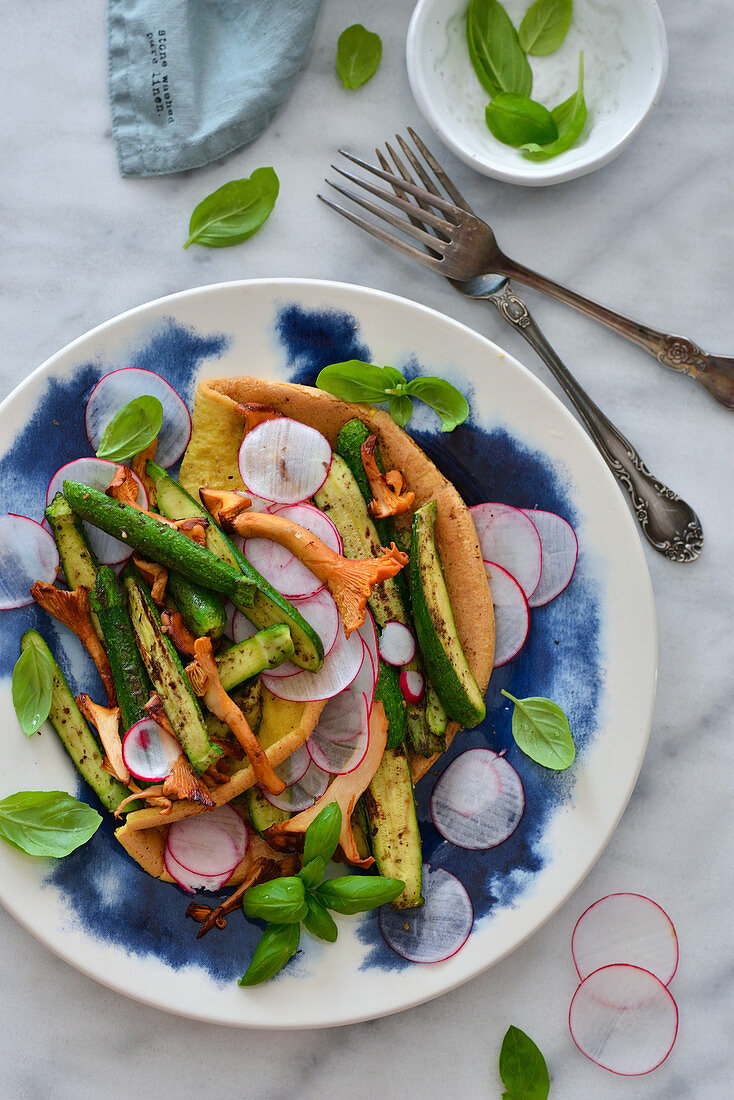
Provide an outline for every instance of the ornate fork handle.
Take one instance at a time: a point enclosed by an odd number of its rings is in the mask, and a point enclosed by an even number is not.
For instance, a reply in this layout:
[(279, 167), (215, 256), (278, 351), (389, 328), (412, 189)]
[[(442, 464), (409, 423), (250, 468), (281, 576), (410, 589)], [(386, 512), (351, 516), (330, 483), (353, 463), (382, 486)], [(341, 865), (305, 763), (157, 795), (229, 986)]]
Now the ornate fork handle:
[(699, 519), (690, 506), (650, 473), (634, 447), (600, 410), (570, 373), (538, 327), (522, 299), (513, 291), (509, 284), (505, 284), (504, 289), (487, 297), (506, 321), (518, 330), (544, 361), (575, 407), (612, 472), (630, 496), (636, 517), (648, 541), (659, 551), (674, 562), (689, 562), (695, 560), (702, 551), (703, 533)]
[(613, 329), (650, 353), (663, 365), (677, 372), (689, 374), (705, 388), (723, 405), (734, 409), (734, 359), (706, 354), (694, 343), (685, 337), (663, 333), (633, 320), (560, 285), (540, 274), (503, 256), (502, 274), (519, 280), (527, 285), (544, 292)]

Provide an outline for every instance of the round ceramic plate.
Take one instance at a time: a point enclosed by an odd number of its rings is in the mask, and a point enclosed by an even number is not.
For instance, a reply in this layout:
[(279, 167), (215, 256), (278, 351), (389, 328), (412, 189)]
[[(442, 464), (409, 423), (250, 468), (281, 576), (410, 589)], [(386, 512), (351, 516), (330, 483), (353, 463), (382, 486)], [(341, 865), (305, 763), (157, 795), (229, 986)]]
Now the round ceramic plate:
[[(117, 317), (67, 346), (29, 377), (0, 407), (0, 509), (42, 518), (47, 482), (60, 464), (89, 451), (83, 426), (85, 400), (102, 373), (132, 364), (159, 372), (191, 403), (198, 378), (248, 374), (312, 383), (323, 365), (354, 358), (447, 378), (464, 390), (471, 404), (471, 420), (451, 434), (441, 435), (436, 417), (425, 407), (416, 410), (409, 429), (471, 504), (487, 500), (559, 512), (576, 527), (580, 547), (578, 566), (568, 590), (549, 605), (533, 611), (530, 635), (520, 655), (492, 675), (484, 724), (457, 737), (454, 747), (419, 784), (417, 799), (426, 860), (456, 873), (471, 895), (476, 921), (466, 945), (449, 961), (431, 965), (409, 964), (394, 954), (381, 940), (376, 913), (339, 919), (339, 941), (329, 946), (303, 933), (299, 953), (275, 980), (250, 990), (238, 986), (261, 930), (234, 912), (226, 926), (197, 941), (197, 925), (185, 917), (189, 896), (144, 874), (118, 846), (108, 820), (87, 845), (60, 862), (36, 860), (0, 844), (0, 898), (9, 911), (49, 948), (92, 977), (123, 993), (171, 1012), (234, 1025), (268, 1028), (332, 1026), (368, 1019), (413, 1006), (459, 985), (511, 952), (545, 922), (583, 880), (611, 836), (634, 787), (649, 735), (656, 679), (656, 629), (651, 587), (638, 533), (620, 491), (587, 436), (556, 398), (528, 371), (490, 342), (450, 319), (415, 303), (369, 289), (318, 281), (272, 280), (215, 285), (162, 299)], [(527, 807), (521, 825), (504, 845), (486, 852), (466, 852), (442, 840), (431, 824), (427, 801), (437, 776), (459, 751), (479, 745), (504, 750), (523, 778)], [(0, 716), (4, 732), (0, 768), (0, 797), (17, 790), (65, 790), (87, 797), (51, 727), (26, 740), (12, 712), (10, 677), (22, 631), (33, 624), (46, 634), (75, 690), (100, 691), (75, 639), (34, 607), (3, 613), (0, 646)], [(568, 772), (550, 772), (535, 764), (514, 746), (503, 686), (515, 696), (542, 695), (555, 699), (568, 714), (577, 746), (577, 760)]]

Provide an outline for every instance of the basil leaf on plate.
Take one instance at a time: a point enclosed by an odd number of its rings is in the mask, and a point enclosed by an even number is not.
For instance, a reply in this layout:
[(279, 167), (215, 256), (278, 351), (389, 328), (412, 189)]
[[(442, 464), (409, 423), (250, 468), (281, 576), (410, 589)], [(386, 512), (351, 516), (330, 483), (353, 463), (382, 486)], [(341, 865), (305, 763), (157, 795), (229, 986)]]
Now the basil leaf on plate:
[(251, 962), (245, 974), (237, 983), (241, 986), (252, 986), (268, 980), (284, 967), (297, 950), (300, 938), (300, 926), (296, 923), (268, 925), (255, 949)]
[(243, 895), (242, 904), (244, 915), (278, 924), (299, 923), (306, 913), (305, 900), (305, 889), (303, 880), (298, 875), (276, 879), (250, 887)]
[(503, 92), (512, 92), (529, 97), (532, 88), (533, 76), (527, 57), (520, 45), (517, 32), (505, 10), (497, 0), (471, 0), (467, 15), (467, 42), (473, 66), (481, 84), (492, 97)]
[(501, 93), (488, 104), (485, 110), (486, 123), (493, 136), (502, 143), (517, 147), (523, 146), (529, 143), (545, 144), (555, 140), (558, 136), (557, 125), (550, 111), (541, 104), (526, 97), (511, 93)]
[(60, 858), (66, 856), (85, 843), (94, 835), (102, 820), (100, 814), (89, 806), (64, 792), (55, 791), (45, 792), (23, 791), (8, 796), (0, 801), (0, 836), (14, 847), (32, 856)]
[(298, 874), (307, 890), (315, 888), (323, 879), (326, 866), (324, 859), (320, 856), (316, 856), (309, 861), (304, 863)]
[(579, 79), (576, 92), (551, 111), (558, 130), (558, 139), (547, 145), (533, 144), (525, 149), (525, 155), (534, 160), (545, 160), (557, 155), (572, 146), (581, 134), (587, 118), (587, 109), (584, 97), (584, 71), (583, 52), (579, 59)]
[(382, 43), (379, 35), (368, 31), (362, 24), (354, 24), (343, 31), (338, 40), (336, 64), (337, 72), (342, 83), (348, 89), (355, 89), (365, 84), (374, 74), (379, 66), (382, 54)]
[(404, 395), (399, 395), (395, 396), (391, 396), (389, 402), (389, 413), (394, 422), (400, 427), (404, 427), (411, 418), (413, 410), (413, 404), (410, 398)]
[(499, 1058), (499, 1073), (506, 1090), (502, 1093), (503, 1100), (547, 1100), (550, 1087), (549, 1075), (545, 1059), (535, 1043), (521, 1029), (511, 1025), (504, 1037)]
[(520, 25), (518, 35), (521, 47), (528, 54), (536, 56), (548, 55), (558, 49), (564, 41), (569, 28), (572, 16), (572, 0), (536, 0), (527, 11)]
[(187, 248), (193, 243), (215, 248), (226, 247), (240, 243), (255, 234), (267, 220), (272, 211), (279, 193), (279, 181), (273, 167), (262, 167), (253, 171), (250, 177), (229, 182), (212, 193), (196, 206), (191, 216), (188, 239), (183, 247)]
[(305, 834), (303, 856), (303, 863), (304, 869), (315, 857), (320, 857), (325, 864), (329, 862), (334, 854), (338, 843), (341, 830), (342, 818), (341, 810), (338, 803), (335, 801), (328, 804), (318, 815), (308, 827)]
[(310, 933), (320, 939), (330, 942), (335, 942), (338, 935), (338, 928), (332, 916), (321, 902), (314, 895), (309, 895), (306, 900), (307, 912), (303, 919), (303, 924)]
[(29, 646), (20, 656), (13, 669), (11, 690), (14, 708), (22, 729), (26, 736), (33, 736), (48, 717), (51, 708), (53, 684), (53, 666), (46, 652), (35, 646)]
[(353, 914), (364, 912), (396, 899), (404, 891), (405, 883), (400, 880), (380, 876), (372, 877), (357, 875), (348, 875), (327, 880), (315, 892), (316, 898), (327, 908), (342, 914)]
[(446, 380), (436, 377), (427, 377), (423, 376), (412, 379), (405, 388), (405, 393), (422, 401), (441, 417), (443, 432), (449, 432), (467, 419), (470, 409), (467, 400), (459, 390)]
[(328, 365), (322, 369), (316, 379), (316, 386), (343, 400), (364, 403), (379, 403), (386, 400), (386, 390), (392, 384), (390, 377), (386, 375), (383, 368), (357, 360), (352, 360)]
[(554, 770), (566, 770), (575, 760), (575, 748), (567, 717), (559, 705), (545, 697), (532, 697), (517, 699), (502, 688), (501, 693), (515, 704), (512, 717), (512, 735), (519, 748), (533, 760), (545, 767)]
[(157, 437), (162, 427), (163, 415), (162, 404), (156, 396), (143, 395), (130, 401), (117, 412), (106, 426), (96, 453), (96, 457), (119, 463), (124, 463), (143, 450)]

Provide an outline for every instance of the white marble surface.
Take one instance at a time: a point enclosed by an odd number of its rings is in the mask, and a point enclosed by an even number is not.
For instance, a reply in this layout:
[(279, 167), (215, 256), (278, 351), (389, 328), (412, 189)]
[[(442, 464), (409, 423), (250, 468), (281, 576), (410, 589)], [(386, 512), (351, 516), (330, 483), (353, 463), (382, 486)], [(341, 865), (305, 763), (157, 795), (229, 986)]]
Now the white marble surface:
[[(2, 1008), (0, 1083), (8, 1098), (189, 1095), (250, 1096), (270, 1100), (351, 1096), (498, 1097), (497, 1057), (503, 1032), (513, 1022), (535, 1037), (551, 1066), (553, 1098), (610, 1097), (714, 1100), (732, 1095), (734, 1007), (732, 941), (732, 695), (731, 564), (734, 536), (731, 502), (733, 417), (691, 381), (667, 373), (639, 350), (559, 306), (527, 294), (538, 321), (598, 402), (640, 448), (652, 470), (698, 508), (707, 544), (698, 564), (679, 567), (648, 551), (661, 631), (659, 692), (650, 746), (636, 791), (613, 840), (580, 890), (530, 942), (488, 973), (434, 1002), (385, 1020), (317, 1033), (238, 1033), (165, 1015), (112, 993), (59, 961), (5, 914), (1, 914)], [(305, 70), (271, 129), (250, 147), (213, 166), (185, 175), (133, 182), (119, 178), (110, 136), (103, 4), (86, 0), (59, 6), (28, 0), (3, 5), (0, 21), (5, 47), (0, 79), (3, 105), (2, 262), (0, 397), (61, 346), (98, 323), (134, 305), (176, 290), (238, 277), (292, 275), (343, 279), (401, 293), (449, 313), (503, 344), (547, 380), (544, 368), (488, 308), (461, 300), (441, 280), (402, 261), (343, 225), (313, 197), (338, 144), (366, 153), (400, 126), (421, 123), (408, 88), (402, 49), (412, 4), (325, 0)], [(670, 71), (661, 102), (629, 150), (597, 174), (549, 189), (527, 190), (482, 179), (442, 151), (442, 159), (473, 204), (493, 220), (502, 242), (515, 257), (663, 328), (685, 332), (713, 350), (734, 352), (731, 49), (734, 9), (726, 0), (662, 0), (670, 47)], [(664, 1067), (642, 1079), (614, 1078), (582, 1058), (570, 1041), (565, 1018), (575, 982), (568, 946), (574, 921), (590, 901), (615, 890), (638, 890), (662, 902), (678, 926), (682, 961), (673, 985), (682, 1018), (677, 1045)], [(282, 182), (277, 210), (263, 231), (239, 249), (182, 251), (190, 211), (204, 194), (261, 164), (274, 164)], [(357, 94), (343, 91), (333, 76), (335, 41), (343, 26), (361, 19), (384, 37), (384, 63), (374, 80)]]

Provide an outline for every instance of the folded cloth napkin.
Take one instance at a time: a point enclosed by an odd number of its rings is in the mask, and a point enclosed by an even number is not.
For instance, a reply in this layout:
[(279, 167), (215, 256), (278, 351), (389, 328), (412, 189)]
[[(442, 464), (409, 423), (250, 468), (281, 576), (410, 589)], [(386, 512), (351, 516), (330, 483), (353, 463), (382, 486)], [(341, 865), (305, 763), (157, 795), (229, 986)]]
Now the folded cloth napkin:
[(253, 139), (267, 127), (284, 99), (301, 64), (314, 27), (321, 0), (108, 0), (109, 84), (113, 131), (122, 176), (149, 176), (198, 167), (227, 154)]

